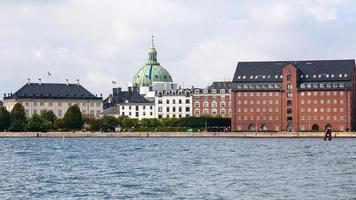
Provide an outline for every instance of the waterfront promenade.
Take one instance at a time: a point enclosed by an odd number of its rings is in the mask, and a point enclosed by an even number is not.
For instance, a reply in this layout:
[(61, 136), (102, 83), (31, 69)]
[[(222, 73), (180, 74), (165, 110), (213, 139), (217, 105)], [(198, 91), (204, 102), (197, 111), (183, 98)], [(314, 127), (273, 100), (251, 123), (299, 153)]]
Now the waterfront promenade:
[[(98, 138), (121, 138), (119, 137), (128, 138), (130, 137), (135, 138), (144, 138), (148, 137), (159, 138), (221, 138), (323, 138), (325, 134), (324, 132), (290, 132), (292, 133), (284, 132), (192, 132), (127, 132), (49, 132), (45, 133), (37, 132), (0, 132), (0, 138), (34, 138), (38, 137), (43, 138), (91, 138), (89, 137)], [(333, 132), (331, 137), (344, 138), (356, 138), (356, 132)]]

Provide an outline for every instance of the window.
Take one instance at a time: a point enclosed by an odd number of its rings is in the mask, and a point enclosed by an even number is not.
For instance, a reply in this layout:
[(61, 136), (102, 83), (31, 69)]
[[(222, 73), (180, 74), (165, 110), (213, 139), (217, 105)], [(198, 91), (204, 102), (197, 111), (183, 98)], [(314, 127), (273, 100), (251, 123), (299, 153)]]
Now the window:
[(292, 113), (292, 109), (290, 108), (287, 109), (287, 114), (291, 114)]
[(292, 93), (290, 92), (288, 92), (287, 95), (287, 97), (291, 98), (292, 97)]
[(287, 87), (288, 90), (291, 90), (292, 88), (292, 84), (288, 84)]
[(287, 106), (292, 106), (292, 100), (287, 100)]
[(159, 99), (158, 102), (158, 104), (162, 104), (162, 99)]
[(287, 79), (289, 82), (292, 78), (292, 75), (287, 75)]
[(186, 104), (189, 104), (190, 103), (190, 99), (186, 99)]

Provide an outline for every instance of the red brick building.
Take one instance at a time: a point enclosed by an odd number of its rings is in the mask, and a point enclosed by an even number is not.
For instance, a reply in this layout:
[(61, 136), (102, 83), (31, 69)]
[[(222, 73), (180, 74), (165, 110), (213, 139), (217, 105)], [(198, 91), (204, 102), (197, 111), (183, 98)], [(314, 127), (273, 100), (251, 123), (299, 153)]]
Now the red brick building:
[(232, 130), (248, 130), (252, 131), (259, 130), (288, 131), (324, 130), (328, 127), (338, 131), (344, 131), (356, 128), (356, 101), (356, 69), (354, 60), (326, 60), (322, 61), (292, 61), (270, 62), (239, 62), (237, 66), (233, 80), (232, 89)]
[(197, 88), (193, 89), (193, 116), (201, 116), (205, 115), (216, 116), (218, 115), (226, 117), (231, 117), (231, 82), (214, 82), (213, 85), (205, 89), (201, 89)]

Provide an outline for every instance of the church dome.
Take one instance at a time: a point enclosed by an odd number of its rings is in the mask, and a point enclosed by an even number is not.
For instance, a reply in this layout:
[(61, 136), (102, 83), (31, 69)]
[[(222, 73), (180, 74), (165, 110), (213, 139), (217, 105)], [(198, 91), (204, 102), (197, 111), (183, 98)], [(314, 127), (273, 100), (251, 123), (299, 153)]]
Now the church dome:
[(148, 52), (149, 56), (148, 62), (142, 67), (139, 70), (134, 76), (133, 80), (133, 84), (137, 86), (152, 86), (152, 82), (173, 82), (172, 78), (168, 71), (157, 62), (157, 52), (153, 44), (153, 39), (152, 41), (152, 45)]

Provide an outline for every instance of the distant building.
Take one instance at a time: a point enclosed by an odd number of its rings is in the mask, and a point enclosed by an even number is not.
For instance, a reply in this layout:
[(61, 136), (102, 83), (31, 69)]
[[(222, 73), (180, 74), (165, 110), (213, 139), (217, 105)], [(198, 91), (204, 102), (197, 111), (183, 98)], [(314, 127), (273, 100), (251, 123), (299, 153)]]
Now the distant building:
[(191, 90), (189, 89), (178, 89), (178, 90), (171, 91), (173, 90), (167, 91), (157, 91), (155, 95), (156, 114), (156, 118), (160, 119), (161, 118), (175, 118), (188, 117), (192, 116), (192, 99)]
[(329, 127), (338, 131), (345, 131), (356, 127), (356, 77), (355, 60), (321, 60), (319, 61), (288, 61), (266, 62), (239, 62), (237, 66), (233, 80), (232, 107), (232, 130), (262, 130), (285, 131), (324, 130)]
[(231, 88), (227, 87), (221, 87), (218, 89), (211, 87), (205, 89), (201, 89), (197, 88), (193, 89), (193, 105), (192, 103), (193, 111), (193, 115), (196, 116), (201, 116), (205, 115), (214, 116), (218, 116), (231, 117)]
[(139, 93), (144, 95), (151, 91), (168, 90), (176, 90), (177, 88), (177, 84), (172, 82), (174, 81), (173, 80), (169, 72), (162, 66), (160, 64), (157, 60), (157, 52), (155, 48), (152, 39), (152, 45), (148, 52), (149, 58), (146, 64), (138, 70), (134, 76), (132, 81), (133, 85), (134, 86), (138, 88)]
[(16, 103), (19, 103), (23, 105), (27, 116), (29, 117), (35, 114), (40, 114), (41, 111), (45, 110), (49, 110), (53, 111), (58, 118), (62, 118), (67, 110), (71, 105), (77, 104), (79, 107), (83, 115), (94, 117), (98, 117), (103, 110), (103, 106), (102, 97), (98, 97), (94, 95), (87, 90), (78, 83), (76, 84), (70, 84), (67, 82), (66, 84), (56, 83), (31, 83), (29, 82), (12, 95), (12, 93), (4, 96), (4, 105), (7, 109), (7, 110), (11, 111)]
[(128, 87), (128, 91), (122, 91), (121, 88), (113, 88), (113, 92), (105, 101), (105, 109), (102, 113), (103, 117), (105, 115), (118, 117), (121, 116), (127, 116), (131, 118), (141, 119), (146, 118), (155, 118), (155, 106), (154, 101), (150, 101), (145, 98), (138, 92), (136, 87)]

